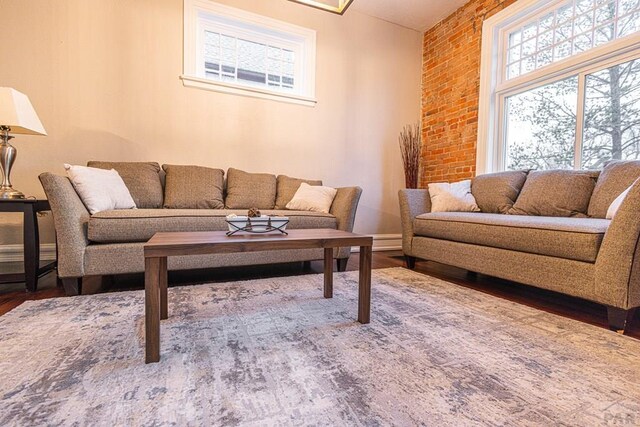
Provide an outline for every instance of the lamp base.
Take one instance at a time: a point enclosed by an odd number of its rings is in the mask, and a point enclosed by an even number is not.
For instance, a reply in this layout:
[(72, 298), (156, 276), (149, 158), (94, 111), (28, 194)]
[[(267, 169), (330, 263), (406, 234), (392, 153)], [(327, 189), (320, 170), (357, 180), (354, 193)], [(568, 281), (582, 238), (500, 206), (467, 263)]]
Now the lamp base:
[(2, 181), (0, 185), (0, 200), (8, 200), (25, 199), (25, 195), (19, 191), (13, 189), (10, 178), (11, 169), (17, 155), (17, 149), (10, 144), (9, 142), (13, 137), (8, 134), (10, 128), (7, 126), (0, 126), (0, 170), (2, 173)]
[(21, 192), (10, 187), (0, 186), (0, 200), (8, 200), (25, 199), (25, 195)]

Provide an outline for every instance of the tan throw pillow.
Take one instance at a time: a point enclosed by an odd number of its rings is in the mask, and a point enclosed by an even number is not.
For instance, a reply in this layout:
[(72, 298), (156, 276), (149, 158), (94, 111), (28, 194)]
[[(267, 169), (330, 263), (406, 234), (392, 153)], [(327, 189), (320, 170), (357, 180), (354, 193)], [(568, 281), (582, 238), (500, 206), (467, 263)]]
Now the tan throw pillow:
[(90, 161), (86, 164), (89, 167), (109, 170), (114, 168), (121, 177), (129, 191), (137, 207), (142, 209), (147, 208), (161, 208), (163, 205), (163, 189), (160, 174), (160, 164), (153, 162), (118, 162), (96, 161)]
[(166, 174), (165, 195), (164, 207), (172, 209), (224, 209), (223, 197), (224, 177), (224, 171), (220, 169), (216, 169), (198, 166), (174, 165), (162, 165)]
[(530, 172), (517, 200), (513, 207), (507, 212), (511, 215), (524, 215), (558, 217), (585, 217), (598, 174), (599, 173), (586, 171), (551, 170), (549, 171), (534, 171)]
[(472, 180), (471, 189), (473, 195), (481, 211), (485, 213), (497, 213), (506, 214), (516, 201), (521, 190), (526, 180), (528, 172), (526, 169), (521, 171), (510, 171), (481, 175), (477, 176)]
[(285, 175), (279, 175), (277, 178), (277, 195), (275, 205), (275, 209), (285, 209), (287, 204), (289, 203), (302, 183), (305, 183), (312, 186), (322, 186), (322, 180), (308, 180), (289, 177)]
[(252, 208), (263, 209), (273, 209), (275, 204), (276, 192), (276, 176), (271, 174), (259, 173), (248, 173), (234, 168), (230, 168), (227, 173), (227, 195), (225, 201), (225, 206), (230, 209), (248, 209)]
[(612, 161), (606, 164), (598, 179), (589, 204), (588, 213), (589, 216), (599, 218), (605, 218), (608, 209), (612, 202), (626, 189), (636, 181), (640, 176), (640, 161)]
[(332, 203), (338, 191), (334, 188), (322, 186), (311, 186), (306, 183), (302, 183), (292, 199), (286, 206), (287, 209), (292, 210), (309, 211), (325, 213), (329, 213)]
[(480, 210), (477, 205), (474, 197), (471, 192), (471, 180), (466, 180), (454, 183), (436, 183), (428, 184), (428, 188), (431, 202), (431, 212), (476, 212)]

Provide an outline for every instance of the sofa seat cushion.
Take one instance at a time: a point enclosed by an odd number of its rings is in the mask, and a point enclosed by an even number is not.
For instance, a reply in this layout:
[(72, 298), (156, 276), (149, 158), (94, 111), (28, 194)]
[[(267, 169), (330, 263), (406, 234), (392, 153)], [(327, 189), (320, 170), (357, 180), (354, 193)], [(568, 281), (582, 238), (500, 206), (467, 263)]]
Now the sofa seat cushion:
[(610, 222), (605, 219), (554, 217), (538, 217), (480, 213), (428, 213), (417, 216), (414, 222), (414, 234), (421, 236), (536, 254), (588, 262), (595, 262), (601, 244)]
[[(99, 212), (90, 218), (88, 226), (88, 237), (90, 241), (97, 243), (140, 242), (147, 241), (157, 232), (198, 231), (227, 231), (228, 227), (225, 217), (232, 213), (239, 215), (246, 215), (246, 210), (166, 209), (139, 209), (135, 210), (115, 210)], [(262, 210), (262, 214), (269, 215), (288, 216), (290, 221), (287, 227), (292, 229), (309, 228), (313, 229), (322, 228), (337, 229), (337, 219), (333, 215), (314, 212), (271, 210)]]

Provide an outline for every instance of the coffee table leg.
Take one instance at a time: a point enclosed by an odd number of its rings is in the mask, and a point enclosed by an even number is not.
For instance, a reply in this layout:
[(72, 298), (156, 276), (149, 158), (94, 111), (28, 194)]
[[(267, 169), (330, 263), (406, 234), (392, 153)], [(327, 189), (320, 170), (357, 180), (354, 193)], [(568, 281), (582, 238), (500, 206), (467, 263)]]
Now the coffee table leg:
[(324, 251), (324, 298), (333, 298), (333, 248), (325, 248)]
[(371, 270), (372, 250), (372, 246), (360, 246), (359, 262), (359, 288), (358, 311), (358, 321), (361, 323), (366, 324), (370, 322), (370, 311), (371, 289)]
[(159, 278), (160, 300), (160, 316), (161, 320), (168, 319), (168, 301), (167, 297), (168, 289), (168, 282), (167, 261), (167, 257), (159, 258), (160, 261), (159, 266)]
[(160, 361), (160, 274), (161, 258), (145, 258), (145, 363), (154, 363)]

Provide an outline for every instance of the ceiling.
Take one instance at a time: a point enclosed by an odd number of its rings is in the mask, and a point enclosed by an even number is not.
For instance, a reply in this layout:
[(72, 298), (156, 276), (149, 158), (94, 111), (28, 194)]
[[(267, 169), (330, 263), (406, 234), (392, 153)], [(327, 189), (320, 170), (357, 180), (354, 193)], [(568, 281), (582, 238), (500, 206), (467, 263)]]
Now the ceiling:
[(365, 14), (372, 16), (409, 28), (422, 32), (432, 27), (470, 0), (355, 0), (349, 9), (358, 11)]

